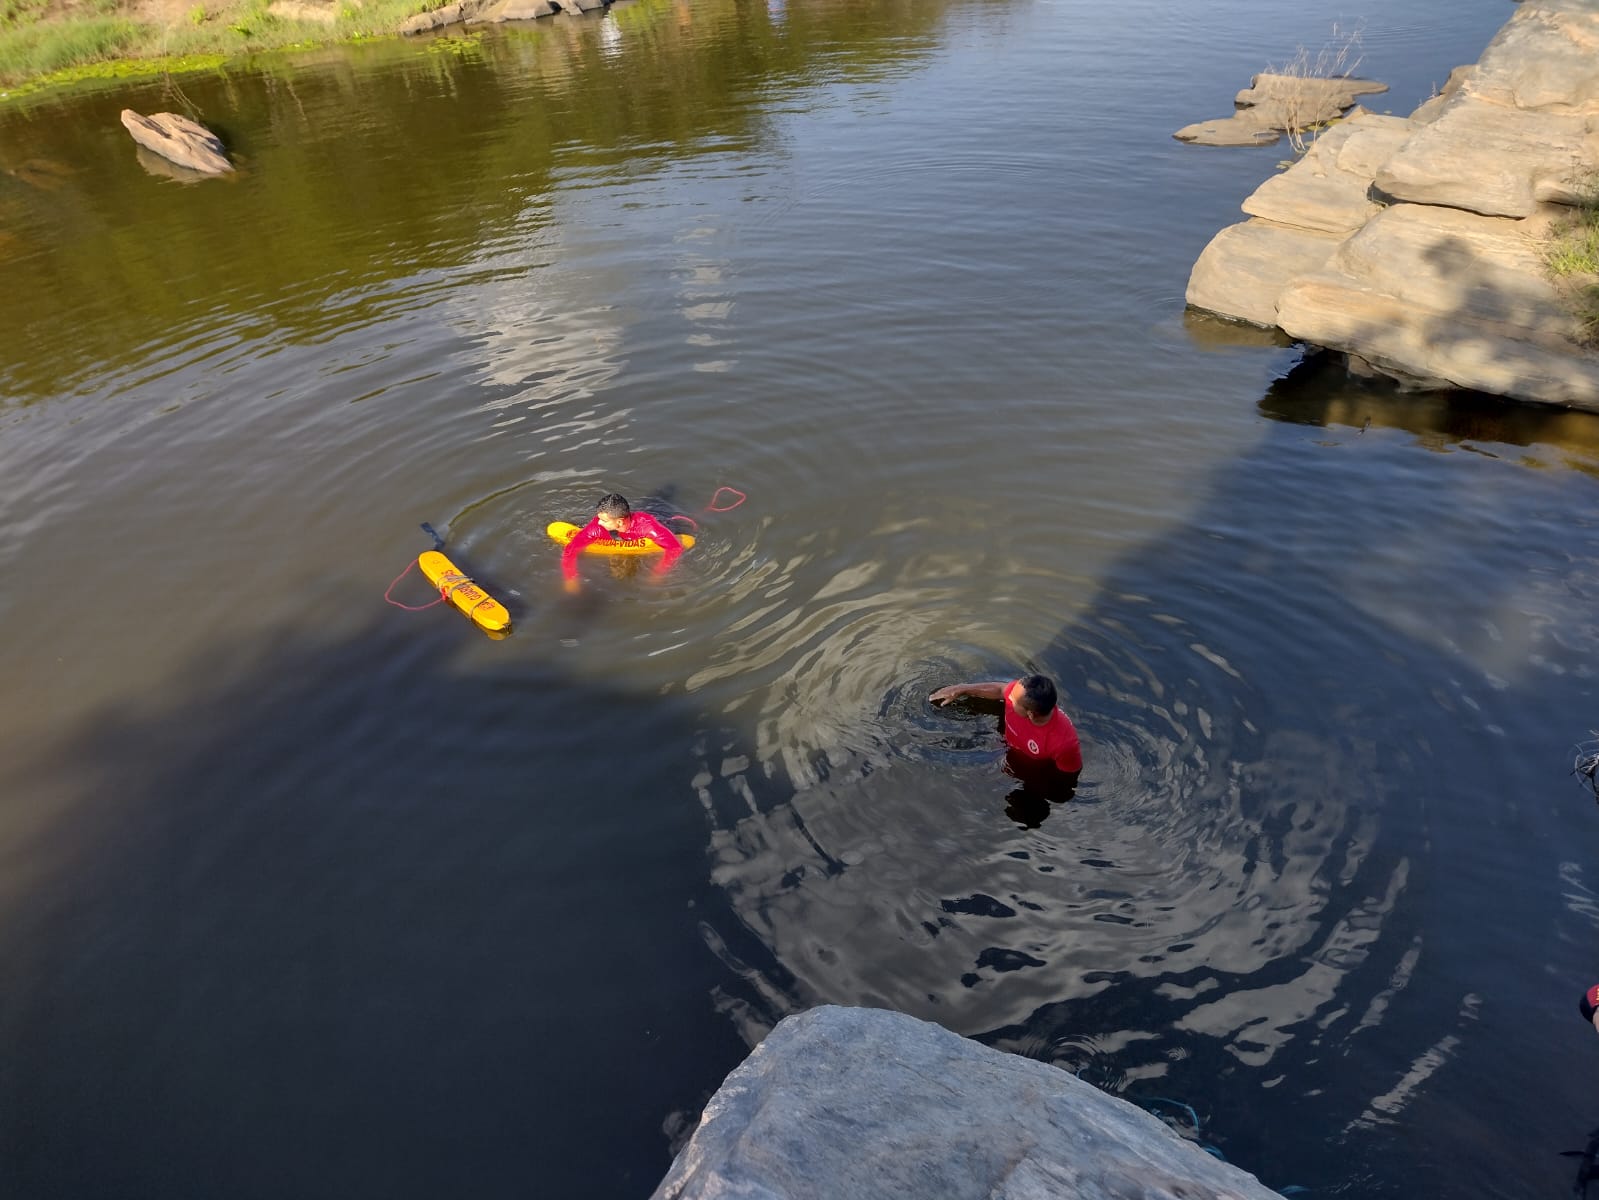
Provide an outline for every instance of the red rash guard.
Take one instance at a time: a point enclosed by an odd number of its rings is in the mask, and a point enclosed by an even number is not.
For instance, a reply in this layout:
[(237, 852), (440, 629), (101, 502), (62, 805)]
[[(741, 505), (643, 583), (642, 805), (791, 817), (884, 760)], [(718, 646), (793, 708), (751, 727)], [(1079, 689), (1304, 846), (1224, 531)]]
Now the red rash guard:
[(1027, 715), (1016, 708), (1016, 701), (1023, 693), (1018, 679), (1005, 687), (1004, 728), (1007, 747), (1030, 764), (1051, 763), (1062, 772), (1074, 773), (1082, 770), (1082, 759), (1078, 735), (1071, 721), (1057, 705), (1043, 725), (1037, 725)]
[(665, 551), (662, 560), (656, 568), (657, 572), (664, 572), (671, 567), (684, 548), (678, 538), (655, 518), (648, 513), (637, 511), (632, 513), (623, 529), (614, 535), (603, 528), (596, 517), (575, 534), (562, 551), (562, 574), (568, 579), (577, 578), (577, 558), (584, 547), (592, 543), (616, 540), (642, 543), (647, 540), (655, 542)]

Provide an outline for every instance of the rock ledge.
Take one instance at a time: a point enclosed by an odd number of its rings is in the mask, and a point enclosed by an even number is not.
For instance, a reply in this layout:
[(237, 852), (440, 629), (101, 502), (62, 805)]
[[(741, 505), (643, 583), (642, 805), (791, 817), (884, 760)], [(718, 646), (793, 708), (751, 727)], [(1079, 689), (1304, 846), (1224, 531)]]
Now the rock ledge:
[(1252, 1176), (1182, 1141), (1155, 1117), (1047, 1064), (990, 1049), (929, 1023), (891, 1011), (827, 1006), (784, 1020), (722, 1084), (652, 1200), (1074, 1200), (1281, 1200)]

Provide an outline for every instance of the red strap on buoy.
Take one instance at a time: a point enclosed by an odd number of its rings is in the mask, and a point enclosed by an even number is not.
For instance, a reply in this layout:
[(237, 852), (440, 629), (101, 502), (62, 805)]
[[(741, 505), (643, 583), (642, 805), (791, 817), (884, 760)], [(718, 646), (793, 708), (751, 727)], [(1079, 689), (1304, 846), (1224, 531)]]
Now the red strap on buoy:
[(417, 564), (417, 560), (413, 560), (401, 574), (394, 579), (386, 590), (384, 598), (389, 604), (406, 611), (417, 612), (426, 610), (443, 603), (448, 594), (448, 590), (442, 590), (437, 598), (428, 604), (417, 606), (413, 606), (402, 603), (393, 599), (391, 594), (393, 590)]

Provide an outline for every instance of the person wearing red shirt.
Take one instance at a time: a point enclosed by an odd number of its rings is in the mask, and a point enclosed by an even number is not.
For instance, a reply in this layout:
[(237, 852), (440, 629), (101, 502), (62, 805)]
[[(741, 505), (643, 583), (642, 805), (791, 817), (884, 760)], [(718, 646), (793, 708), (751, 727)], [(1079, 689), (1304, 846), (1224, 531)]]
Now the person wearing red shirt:
[(1579, 1010), (1585, 1021), (1599, 1029), (1599, 984), (1595, 984), (1584, 993), (1579, 1002)]
[(566, 543), (562, 556), (562, 570), (567, 592), (578, 592), (580, 585), (577, 563), (584, 546), (609, 539), (654, 541), (664, 552), (660, 562), (655, 568), (655, 575), (664, 574), (682, 553), (683, 547), (678, 538), (654, 517), (644, 512), (633, 512), (626, 498), (615, 492), (601, 498), (597, 506), (596, 515)]
[(983, 682), (949, 685), (933, 692), (928, 700), (938, 707), (964, 697), (1003, 703), (1003, 726), (1007, 749), (1006, 771), (1026, 781), (1037, 781), (1042, 773), (1068, 789), (1074, 787), (1083, 765), (1079, 739), (1072, 722), (1057, 705), (1056, 685), (1046, 675), (1034, 674), (1009, 682)]

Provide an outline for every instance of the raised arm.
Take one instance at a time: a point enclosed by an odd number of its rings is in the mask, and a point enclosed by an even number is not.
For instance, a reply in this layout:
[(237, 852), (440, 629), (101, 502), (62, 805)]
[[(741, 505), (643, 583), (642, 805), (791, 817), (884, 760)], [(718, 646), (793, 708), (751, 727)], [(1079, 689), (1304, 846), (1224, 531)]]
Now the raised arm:
[(1007, 683), (1003, 681), (963, 683), (945, 686), (931, 693), (928, 700), (935, 705), (942, 706), (961, 698), (967, 697), (998, 702), (1003, 701)]

